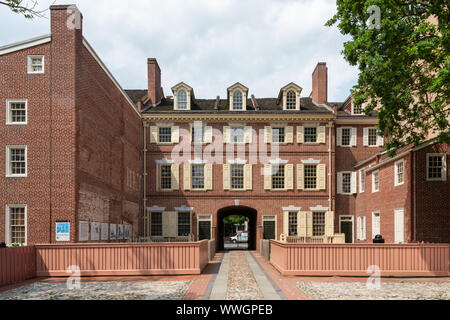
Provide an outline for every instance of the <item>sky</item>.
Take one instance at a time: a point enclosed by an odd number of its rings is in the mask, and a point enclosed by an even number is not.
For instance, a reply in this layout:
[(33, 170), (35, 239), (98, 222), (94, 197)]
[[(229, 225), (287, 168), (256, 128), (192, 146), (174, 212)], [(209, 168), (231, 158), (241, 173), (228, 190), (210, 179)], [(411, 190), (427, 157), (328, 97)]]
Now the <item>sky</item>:
[[(257, 98), (277, 97), (280, 89), (290, 82), (295, 82), (303, 88), (302, 96), (307, 97), (311, 93), (312, 73), (318, 62), (327, 62), (329, 83), (329, 102), (344, 101), (357, 81), (358, 70), (347, 63), (341, 54), (344, 42), (350, 40), (340, 34), (338, 28), (324, 26), (336, 11), (335, 1), (328, 0), (151, 0), (39, 0), (39, 8), (47, 8), (51, 4), (76, 4), (83, 15), (83, 34), (124, 89), (147, 89), (147, 57), (156, 58), (162, 70), (162, 83), (165, 95), (173, 95), (170, 88), (182, 81), (193, 87), (197, 98), (226, 97), (227, 88), (237, 82), (244, 83)], [(46, 18), (27, 19), (15, 13), (0, 5), (0, 46), (50, 33), (50, 20)]]

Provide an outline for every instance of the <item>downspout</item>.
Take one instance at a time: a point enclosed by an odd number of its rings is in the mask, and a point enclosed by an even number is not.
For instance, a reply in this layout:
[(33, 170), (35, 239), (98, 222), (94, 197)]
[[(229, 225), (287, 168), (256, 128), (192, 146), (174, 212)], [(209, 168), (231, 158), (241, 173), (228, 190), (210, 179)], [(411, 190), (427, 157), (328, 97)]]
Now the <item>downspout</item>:
[(411, 163), (410, 167), (411, 187), (411, 230), (412, 242), (416, 242), (417, 237), (416, 228), (417, 223), (416, 218), (416, 184), (415, 175), (414, 173), (416, 164), (415, 161), (415, 156), (414, 151), (411, 151), (410, 156), (410, 163)]
[(332, 165), (332, 140), (333, 142), (332, 138), (333, 124), (330, 124), (329, 131), (329, 205), (330, 211), (333, 211), (332, 192), (333, 188), (332, 182), (333, 184)]
[[(146, 137), (147, 137), (146, 123), (144, 120), (143, 125), (143, 144), (144, 142), (143, 151), (143, 213), (142, 220), (143, 222), (146, 213), (147, 203), (147, 194), (146, 190), (147, 172), (147, 141)], [(144, 234), (142, 235), (145, 237), (148, 235)], [(150, 230), (146, 230), (148, 234), (148, 232)], [(145, 227), (148, 227), (148, 223), (147, 226)]]

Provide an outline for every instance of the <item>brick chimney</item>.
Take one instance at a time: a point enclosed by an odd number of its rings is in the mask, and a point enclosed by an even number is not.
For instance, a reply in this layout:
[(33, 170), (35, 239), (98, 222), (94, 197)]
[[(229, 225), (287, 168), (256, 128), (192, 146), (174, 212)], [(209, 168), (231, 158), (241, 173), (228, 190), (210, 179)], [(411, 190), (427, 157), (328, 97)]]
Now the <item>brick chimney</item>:
[(328, 101), (328, 69), (325, 62), (319, 62), (314, 71), (312, 75), (312, 99), (315, 103), (320, 104), (326, 104)]
[(152, 105), (156, 105), (162, 101), (163, 97), (163, 91), (161, 85), (161, 70), (156, 59), (154, 58), (149, 58), (148, 61), (148, 97)]

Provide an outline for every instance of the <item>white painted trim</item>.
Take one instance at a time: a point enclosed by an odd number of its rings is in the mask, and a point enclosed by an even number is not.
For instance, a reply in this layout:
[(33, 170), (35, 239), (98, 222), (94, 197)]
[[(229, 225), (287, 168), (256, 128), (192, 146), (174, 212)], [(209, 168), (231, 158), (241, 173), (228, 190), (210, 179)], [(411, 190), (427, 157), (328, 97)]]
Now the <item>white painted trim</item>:
[(94, 50), (90, 45), (84, 37), (83, 39), (83, 44), (88, 51), (93, 57), (108, 76), (110, 79), (119, 90), (130, 105), (139, 117), (141, 120), (141, 116), (135, 105), (130, 98), (125, 92), (118, 82), (107, 68), (99, 57)]
[(278, 158), (274, 160), (270, 160), (270, 164), (274, 165), (287, 164), (289, 163), (289, 160), (283, 160), (279, 158)]
[[(342, 224), (341, 226), (342, 221), (351, 221), (352, 225), (352, 244), (356, 243), (355, 242), (355, 227), (354, 216), (348, 215), (340, 215), (339, 218), (339, 233), (342, 234)], [(342, 219), (344, 218), (347, 218), (347, 220)], [(351, 218), (351, 220), (348, 220), (348, 218)]]
[(25, 41), (14, 44), (9, 45), (2, 48), (0, 48), (0, 56), (8, 54), (14, 52), (26, 49), (44, 44), (51, 42), (51, 37), (52, 36), (48, 35), (42, 37), (30, 39)]
[[(447, 155), (444, 153), (428, 153), (426, 156), (426, 181), (432, 182), (447, 181)], [(429, 178), (429, 158), (432, 157), (442, 157), (442, 165), (441, 172), (442, 178), (439, 179), (435, 178)]]
[(228, 164), (235, 165), (244, 165), (248, 163), (248, 160), (245, 160), (237, 158), (237, 159), (232, 160), (228, 160)]
[[(23, 125), (27, 125), (28, 123), (28, 100), (26, 99), (6, 99), (6, 125), (16, 125), (18, 126)], [(26, 118), (25, 122), (13, 122), (11, 121), (10, 112), (10, 104), (13, 103), (25, 103), (25, 110)]]
[[(44, 74), (45, 72), (45, 56), (43, 55), (28, 55), (27, 60), (27, 73), (30, 74)], [(32, 67), (31, 63), (33, 58), (41, 58), (42, 60), (41, 65), (42, 63), (42, 71), (32, 71)]]
[(167, 209), (165, 207), (155, 206), (151, 207), (149, 207), (147, 208), (147, 212), (163, 212)]
[(302, 163), (305, 164), (320, 164), (321, 162), (321, 160), (315, 160), (311, 158), (307, 160), (302, 160)]
[[(6, 178), (27, 178), (28, 176), (28, 146), (26, 145), (10, 145), (6, 146), (6, 155), (5, 159), (6, 165), (5, 167), (6, 171)], [(24, 148), (25, 150), (25, 174), (21, 175), (14, 175), (10, 173), (11, 168), (9, 158), (10, 160), (10, 150), (16, 148)]]
[(169, 160), (166, 158), (165, 158), (161, 160), (156, 160), (154, 161), (158, 164), (173, 164), (176, 162), (173, 160)]
[(320, 205), (315, 207), (310, 207), (310, 211), (315, 211), (320, 212), (318, 211), (323, 211), (328, 212), (329, 210), (330, 212), (329, 207), (324, 207)]
[(208, 164), (208, 160), (196, 159), (195, 160), (191, 160), (187, 161), (189, 162), (189, 164), (199, 165), (204, 164)]
[[(381, 212), (379, 211), (375, 211), (373, 212), (372, 213), (372, 224), (371, 222), (372, 228), (372, 239), (374, 239), (376, 235), (381, 234)], [(379, 215), (379, 232), (376, 234), (374, 227), (374, 221), (375, 215)]]
[(155, 123), (155, 126), (160, 127), (171, 127), (175, 125), (174, 123)]
[(194, 210), (194, 208), (192, 207), (183, 206), (174, 208), (176, 210), (174, 211), (181, 212), (193, 212)]
[(15, 205), (6, 205), (5, 210), (5, 242), (7, 245), (11, 245), (10, 232), (10, 209), (13, 208), (24, 208), (24, 214), (25, 234), (25, 241), (24, 245), (26, 246), (28, 242), (28, 220), (27, 215), (28, 217), (27, 205), (25, 204), (17, 204)]
[[(403, 158), (402, 160), (395, 162), (394, 167), (394, 186), (396, 187), (404, 185), (405, 181), (405, 162)], [(401, 183), (399, 183), (398, 178), (398, 164), (401, 164), (399, 163), (403, 164), (403, 182)]]
[[(376, 193), (380, 192), (380, 171), (378, 170), (372, 173), (372, 193)], [(378, 189), (375, 188), (375, 174), (378, 174)]]
[(282, 210), (285, 212), (290, 211), (294, 212), (292, 211), (301, 211), (302, 209), (302, 207), (297, 207), (290, 205), (292, 206), (287, 207), (283, 207)]

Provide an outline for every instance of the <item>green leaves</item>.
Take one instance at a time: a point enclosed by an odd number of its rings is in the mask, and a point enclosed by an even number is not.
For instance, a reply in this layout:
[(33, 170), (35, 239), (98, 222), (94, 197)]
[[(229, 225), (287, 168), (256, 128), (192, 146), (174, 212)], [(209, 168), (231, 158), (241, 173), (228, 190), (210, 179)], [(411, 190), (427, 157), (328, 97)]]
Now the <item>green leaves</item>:
[[(449, 24), (450, 18), (448, 4), (436, 0), (424, 2), (412, 0), (403, 1), (395, 0), (337, 0), (337, 14), (329, 20), (326, 25), (330, 26), (337, 24), (342, 34), (351, 36), (352, 40), (344, 44), (343, 55), (350, 64), (358, 66), (360, 71), (358, 82), (352, 91), (356, 104), (367, 104), (366, 113), (377, 111), (380, 120), (379, 129), (386, 134), (386, 148), (394, 153), (396, 149), (405, 144), (413, 143), (417, 145), (432, 137), (437, 136), (441, 142), (450, 143), (449, 121), (450, 117), (450, 91), (449, 87), (450, 79), (450, 35)], [(371, 13), (366, 10), (373, 5), (379, 6), (381, 15), (381, 23), (379, 28), (371, 28), (367, 23)]]

